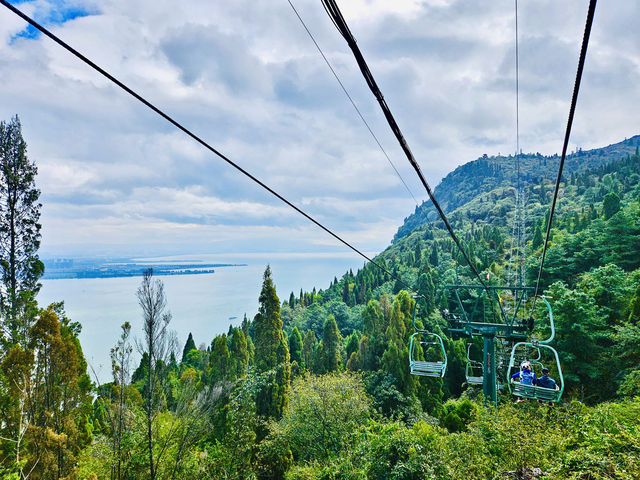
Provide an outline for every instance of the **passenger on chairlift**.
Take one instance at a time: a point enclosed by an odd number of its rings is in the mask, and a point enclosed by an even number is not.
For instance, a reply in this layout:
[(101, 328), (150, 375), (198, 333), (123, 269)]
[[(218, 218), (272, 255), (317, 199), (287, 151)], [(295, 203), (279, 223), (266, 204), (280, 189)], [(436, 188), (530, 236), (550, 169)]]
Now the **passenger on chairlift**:
[(520, 379), (520, 384), (525, 385), (536, 385), (537, 379), (534, 372), (532, 371), (530, 363), (525, 361), (521, 365), (521, 370), (511, 376), (511, 380)]
[(542, 371), (542, 375), (537, 381), (536, 385), (543, 388), (556, 389), (556, 381), (549, 376), (549, 369), (543, 366)]

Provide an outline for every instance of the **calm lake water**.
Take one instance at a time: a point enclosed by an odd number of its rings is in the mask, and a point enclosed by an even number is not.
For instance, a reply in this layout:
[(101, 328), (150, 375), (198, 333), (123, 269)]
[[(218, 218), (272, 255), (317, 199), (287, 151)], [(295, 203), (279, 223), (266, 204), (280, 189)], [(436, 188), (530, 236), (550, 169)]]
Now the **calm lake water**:
[[(291, 290), (297, 295), (301, 288), (309, 292), (313, 287), (326, 289), (335, 276), (339, 278), (350, 268), (355, 270), (364, 264), (361, 259), (350, 254), (338, 255), (277, 254), (268, 256), (252, 254), (240, 256), (207, 255), (154, 258), (146, 261), (198, 261), (216, 263), (247, 263), (245, 267), (218, 267), (213, 274), (158, 276), (164, 283), (168, 306), (173, 316), (170, 326), (177, 334), (181, 350), (189, 333), (193, 333), (196, 344), (209, 344), (215, 335), (228, 331), (229, 324), (238, 325), (246, 314), (251, 320), (257, 311), (263, 272), (267, 264), (271, 265), (272, 275), (280, 301), (288, 299)], [(122, 278), (45, 280), (37, 299), (41, 306), (56, 301), (64, 301), (68, 317), (83, 324), (80, 338), (86, 359), (97, 371), (101, 381), (108, 381), (110, 376), (109, 350), (115, 343), (120, 333), (120, 326), (126, 321), (131, 322), (134, 336), (141, 338), (141, 310), (137, 303), (136, 292), (142, 277), (120, 277)]]

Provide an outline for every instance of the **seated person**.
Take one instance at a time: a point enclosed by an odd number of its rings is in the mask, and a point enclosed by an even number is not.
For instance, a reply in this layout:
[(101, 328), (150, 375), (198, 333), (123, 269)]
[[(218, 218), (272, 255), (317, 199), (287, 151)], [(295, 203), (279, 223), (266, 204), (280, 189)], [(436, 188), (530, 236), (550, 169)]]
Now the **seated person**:
[(537, 381), (535, 374), (532, 370), (529, 362), (526, 361), (521, 364), (521, 370), (511, 376), (511, 380), (519, 379), (522, 385), (535, 385)]
[(556, 389), (556, 381), (549, 376), (549, 369), (543, 366), (542, 371), (542, 375), (537, 381), (536, 385), (543, 388)]

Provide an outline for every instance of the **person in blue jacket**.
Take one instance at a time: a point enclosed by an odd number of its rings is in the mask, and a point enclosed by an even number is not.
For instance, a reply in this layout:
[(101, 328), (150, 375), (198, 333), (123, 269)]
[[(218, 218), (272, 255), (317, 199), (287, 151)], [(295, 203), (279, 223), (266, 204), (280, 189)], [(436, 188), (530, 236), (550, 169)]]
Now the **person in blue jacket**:
[(536, 385), (543, 388), (556, 389), (556, 381), (549, 376), (549, 369), (543, 366), (542, 371), (542, 375), (537, 381)]
[(519, 379), (520, 383), (523, 385), (536, 385), (538, 380), (535, 375), (531, 368), (531, 366), (529, 362), (526, 361), (521, 364), (521, 370), (511, 376), (511, 380)]

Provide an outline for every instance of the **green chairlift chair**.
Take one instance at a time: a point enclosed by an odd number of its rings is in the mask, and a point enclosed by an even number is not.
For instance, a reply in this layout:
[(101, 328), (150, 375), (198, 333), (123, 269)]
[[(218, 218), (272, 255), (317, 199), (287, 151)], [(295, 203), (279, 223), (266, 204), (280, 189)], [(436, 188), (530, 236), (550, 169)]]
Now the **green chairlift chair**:
[[(468, 385), (482, 385), (484, 380), (482, 373), (482, 362), (473, 360), (470, 357), (470, 350), (473, 344), (469, 342), (467, 349), (467, 361), (466, 365), (465, 372), (466, 381)], [(476, 375), (480, 372), (480, 376)]]
[[(416, 315), (418, 300), (424, 297), (417, 297), (414, 308), (412, 322), (415, 332), (410, 338), (409, 353), (409, 359), (410, 373), (414, 375), (433, 377), (444, 377), (447, 365), (447, 357), (443, 341), (440, 335), (418, 328), (416, 324)], [(440, 354), (435, 358), (428, 360), (421, 358), (421, 353), (427, 353), (433, 345)]]
[[(532, 399), (555, 403), (559, 402), (562, 396), (564, 389), (564, 381), (561, 367), (557, 351), (548, 344), (555, 338), (555, 330), (552, 310), (550, 305), (543, 295), (542, 299), (547, 306), (549, 313), (551, 329), (551, 334), (549, 338), (543, 341), (519, 342), (514, 345), (512, 349), (508, 368), (507, 372), (508, 380), (507, 384), (511, 393), (515, 396), (526, 399)], [(537, 359), (533, 359), (533, 363), (540, 363), (541, 353), (540, 349), (545, 349), (550, 351), (553, 355), (556, 364), (558, 376), (556, 383), (556, 389), (551, 389), (533, 385), (525, 385), (518, 382), (511, 381), (509, 373), (517, 365), (516, 360), (518, 353), (518, 349), (523, 349), (528, 347), (538, 349), (539, 354)]]

